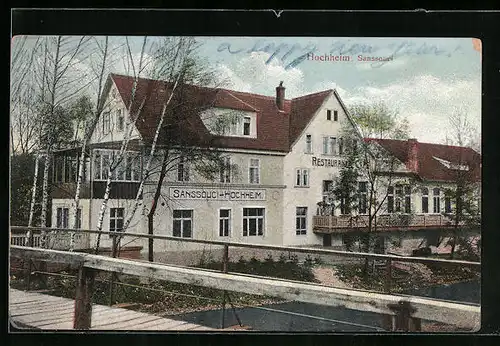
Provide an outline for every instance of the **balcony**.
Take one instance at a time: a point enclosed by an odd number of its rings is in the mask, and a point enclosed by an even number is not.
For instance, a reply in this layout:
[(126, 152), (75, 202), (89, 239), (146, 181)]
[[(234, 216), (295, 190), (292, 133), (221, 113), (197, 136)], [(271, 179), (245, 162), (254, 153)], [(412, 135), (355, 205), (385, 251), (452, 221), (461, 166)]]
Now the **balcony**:
[[(372, 227), (378, 231), (401, 230), (407, 230), (411, 229), (453, 227), (453, 222), (449, 217), (439, 214), (386, 214), (375, 216)], [(316, 233), (328, 234), (329, 233), (343, 233), (356, 230), (360, 231), (368, 229), (368, 215), (359, 215), (357, 216), (345, 215), (339, 216), (313, 216), (313, 231)]]

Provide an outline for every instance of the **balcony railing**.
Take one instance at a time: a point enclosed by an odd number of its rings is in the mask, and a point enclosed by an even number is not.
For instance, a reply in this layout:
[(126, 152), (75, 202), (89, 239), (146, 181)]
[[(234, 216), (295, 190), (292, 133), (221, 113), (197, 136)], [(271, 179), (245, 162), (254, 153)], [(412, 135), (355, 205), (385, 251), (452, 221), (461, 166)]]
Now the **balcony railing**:
[[(46, 233), (47, 248), (58, 250), (68, 250), (70, 247), (70, 233), (66, 232), (58, 232), (57, 229), (53, 229)], [(88, 233), (79, 233), (76, 229), (75, 238), (75, 250), (89, 249), (90, 238)], [(27, 246), (28, 240), (27, 242), (26, 232), (16, 230), (12, 230), (10, 242), (11, 245), (22, 246)], [(42, 237), (40, 231), (32, 234), (33, 247), (41, 247), (42, 243), (41, 241)]]
[[(453, 220), (444, 215), (438, 214), (385, 214), (383, 215), (377, 215), (372, 221), (372, 229), (375, 227), (380, 230), (398, 228), (423, 227), (448, 227), (453, 225)], [(313, 216), (313, 230), (333, 230), (344, 231), (350, 229), (359, 229), (368, 228), (369, 224), (369, 215), (363, 215), (353, 216), (349, 215), (343, 215), (339, 216)]]

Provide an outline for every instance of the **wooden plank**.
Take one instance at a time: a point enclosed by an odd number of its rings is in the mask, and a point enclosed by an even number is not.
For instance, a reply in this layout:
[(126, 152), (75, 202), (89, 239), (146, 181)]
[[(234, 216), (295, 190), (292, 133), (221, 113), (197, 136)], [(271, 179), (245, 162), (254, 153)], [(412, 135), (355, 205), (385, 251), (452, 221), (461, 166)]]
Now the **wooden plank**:
[(50, 304), (46, 305), (38, 306), (40, 305), (29, 307), (25, 307), (22, 309), (17, 309), (11, 310), (11, 316), (21, 316), (31, 314), (46, 313), (62, 311), (69, 311), (74, 312), (74, 303), (65, 303), (60, 305), (54, 306)]
[[(248, 275), (222, 273), (213, 271), (134, 261), (124, 259), (86, 254), (85, 255), (52, 250), (29, 248), (30, 255), (37, 256), (41, 254), (47, 258), (47, 253), (58, 253), (56, 257), (71, 260), (73, 255), (79, 260), (83, 259), (85, 266), (94, 269), (195, 285), (252, 294), (273, 296), (287, 300), (298, 301), (323, 305), (344, 307), (349, 309), (372, 312), (389, 315), (395, 314), (389, 306), (403, 302), (408, 302), (415, 311), (411, 317), (453, 324), (463, 328), (477, 328), (479, 324), (480, 310), (479, 306), (447, 302), (424, 298), (400, 295), (392, 295), (356, 290), (322, 286), (308, 283), (259, 277)], [(400, 262), (402, 257), (396, 256), (380, 255), (380, 260), (395, 257)], [(23, 247), (17, 247), (21, 256)]]
[(146, 325), (141, 327), (141, 330), (152, 330), (161, 331), (172, 330), (176, 330), (176, 328), (184, 324), (186, 324), (186, 322), (182, 321), (169, 320), (165, 319), (163, 320), (158, 322), (150, 325)]
[[(227, 245), (231, 247), (238, 247), (291, 252), (327, 255), (339, 255), (347, 257), (381, 259), (391, 259), (394, 257), (390, 255), (358, 252), (352, 252), (336, 250), (316, 248), (298, 247), (258, 244), (234, 242), (229, 242), (188, 238), (182, 238), (170, 236), (156, 235), (153, 236), (141, 233), (132, 233), (126, 232), (127, 236), (141, 238), (149, 238), (184, 242), (188, 242), (217, 245)], [(453, 263), (466, 266), (480, 268), (480, 262), (475, 262), (456, 260), (447, 260), (422, 257), (403, 257), (403, 261), (423, 263), (438, 263), (442, 262), (449, 263)], [(12, 252), (12, 249), (31, 249), (33, 248), (18, 246), (11, 246), (11, 256), (23, 258), (17, 251)], [(117, 232), (101, 232), (90, 230), (79, 230), (82, 232), (91, 233), (114, 234)], [(72, 232), (75, 230), (69, 229), (58, 229), (59, 231), (68, 232)], [(76, 255), (85, 257), (87, 254), (72, 252)], [(47, 251), (57, 251), (55, 250), (36, 249)], [(59, 251), (63, 253), (69, 252)]]
[(323, 286), (301, 282), (265, 278), (248, 275), (240, 275), (228, 274), (212, 271), (150, 263), (146, 263), (108, 257), (89, 255), (86, 260), (85, 265), (95, 269), (118, 272), (126, 274), (220, 289), (253, 294), (274, 296), (279, 298), (323, 305), (344, 307), (349, 309), (393, 315), (395, 313), (387, 305), (407, 301), (416, 310), (412, 317), (431, 320), (446, 323), (452, 323), (460, 327), (469, 328), (477, 327), (479, 322), (480, 308), (475, 306), (402, 295), (390, 295), (372, 292)]
[(74, 321), (72, 319), (73, 313), (48, 320), (42, 321), (29, 322), (33, 325), (38, 328), (43, 329), (49, 328), (52, 326), (61, 323), (70, 322)]
[(113, 326), (113, 330), (119, 330), (117, 329), (126, 330), (135, 330), (140, 329), (140, 324), (151, 322), (162, 318), (152, 315), (147, 315), (145, 316), (136, 316), (128, 321), (124, 321)]
[[(104, 315), (99, 315), (94, 317), (95, 323), (91, 323), (93, 327), (98, 327), (111, 326), (118, 323), (128, 321), (135, 318), (137, 314), (133, 311), (129, 311), (124, 309), (122, 309), (126, 311), (110, 311), (113, 312), (104, 318), (103, 319)], [(114, 328), (109, 328), (112, 329)]]
[[(73, 329), (73, 319), (74, 301), (67, 298), (50, 296), (43, 294), (37, 294), (19, 291), (15, 290), (11, 290), (13, 294), (21, 298), (25, 296), (35, 297), (36, 299), (30, 303), (11, 310), (12, 320), (30, 326), (46, 330), (69, 330)], [(201, 328), (204, 330), (202, 326), (164, 318), (157, 316), (131, 310), (120, 308), (116, 308), (100, 305), (94, 305), (92, 310), (93, 314), (92, 329), (109, 330), (141, 330), (145, 329), (156, 330), (168, 330), (171, 328), (177, 328), (180, 330), (192, 330)], [(51, 302), (46, 302), (45, 299), (51, 299)]]

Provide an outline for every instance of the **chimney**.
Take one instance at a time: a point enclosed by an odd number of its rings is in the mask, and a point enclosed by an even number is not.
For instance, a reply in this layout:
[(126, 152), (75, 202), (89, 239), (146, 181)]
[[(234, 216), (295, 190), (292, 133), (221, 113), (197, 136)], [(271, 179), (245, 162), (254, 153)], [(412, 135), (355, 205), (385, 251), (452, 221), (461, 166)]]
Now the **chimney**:
[(418, 143), (417, 139), (413, 138), (409, 139), (408, 140), (408, 149), (406, 166), (409, 171), (417, 173), (419, 164), (418, 159)]
[(283, 81), (280, 81), (280, 83), (278, 87), (276, 87), (276, 104), (279, 110), (284, 111), (285, 92), (285, 87), (283, 87)]

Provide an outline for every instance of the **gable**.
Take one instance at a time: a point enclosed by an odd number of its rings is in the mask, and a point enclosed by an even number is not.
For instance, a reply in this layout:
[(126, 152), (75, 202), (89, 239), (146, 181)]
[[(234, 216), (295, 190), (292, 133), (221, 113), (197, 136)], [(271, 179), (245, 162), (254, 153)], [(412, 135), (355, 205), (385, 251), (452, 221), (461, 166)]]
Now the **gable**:
[[(130, 118), (128, 114), (127, 108), (119, 91), (112, 79), (108, 78), (104, 87), (102, 97), (103, 109), (93, 130), (90, 139), (89, 144), (94, 144), (121, 141), (124, 139), (126, 131), (126, 125)], [(135, 125), (133, 126), (129, 139), (140, 139), (141, 137)]]

